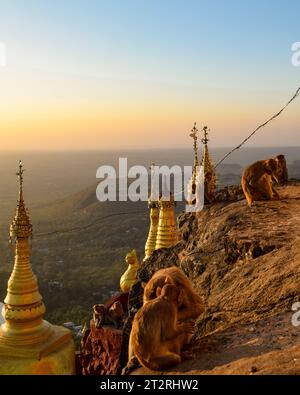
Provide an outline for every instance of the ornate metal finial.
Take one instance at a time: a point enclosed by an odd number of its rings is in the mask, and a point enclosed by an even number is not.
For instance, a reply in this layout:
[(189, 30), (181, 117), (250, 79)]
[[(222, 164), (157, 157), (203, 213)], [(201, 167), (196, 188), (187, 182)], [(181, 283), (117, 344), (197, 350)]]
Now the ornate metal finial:
[(23, 174), (25, 170), (23, 169), (23, 165), (21, 159), (19, 162), (19, 171), (15, 174), (18, 176), (19, 180), (19, 184), (20, 192), (24, 191), (23, 190)]
[(204, 145), (207, 145), (209, 140), (208, 137), (208, 132), (211, 130), (206, 126), (203, 127), (204, 136), (201, 140)]
[(159, 185), (160, 184), (156, 185), (156, 173), (155, 164), (156, 163), (152, 162), (149, 168), (150, 172), (150, 185), (151, 183), (150, 191), (150, 195), (148, 201), (148, 206), (149, 208), (156, 207), (159, 197)]
[(190, 134), (190, 137), (192, 137), (194, 141), (193, 147), (194, 151), (194, 163), (193, 168), (192, 183), (194, 186), (196, 177), (197, 171), (197, 169), (199, 165), (198, 152), (198, 135), (197, 137), (198, 130), (196, 126), (196, 122), (195, 122)]
[(205, 200), (205, 205), (213, 202), (215, 197), (216, 185), (217, 180), (214, 166), (209, 154), (208, 145), (209, 137), (208, 139), (208, 134), (210, 130), (207, 126), (204, 126), (203, 129), (204, 136), (201, 140), (204, 146), (203, 151), (202, 161), (201, 163), (204, 169), (204, 178)]
[(32, 236), (32, 226), (30, 222), (29, 216), (28, 216), (23, 197), (23, 175), (24, 171), (22, 161), (19, 161), (19, 170), (16, 174), (19, 180), (19, 199), (17, 203), (17, 207), (15, 216), (10, 227), (10, 242), (15, 241), (20, 238), (25, 239), (23, 238), (28, 238)]
[(154, 176), (155, 172), (155, 164), (156, 163), (152, 162), (149, 168), (151, 177), (151, 181)]
[(192, 137), (194, 141), (193, 147), (194, 151), (194, 169), (199, 165), (198, 154), (198, 135), (197, 137), (198, 130), (196, 126), (196, 122), (195, 122), (190, 134), (190, 137)]

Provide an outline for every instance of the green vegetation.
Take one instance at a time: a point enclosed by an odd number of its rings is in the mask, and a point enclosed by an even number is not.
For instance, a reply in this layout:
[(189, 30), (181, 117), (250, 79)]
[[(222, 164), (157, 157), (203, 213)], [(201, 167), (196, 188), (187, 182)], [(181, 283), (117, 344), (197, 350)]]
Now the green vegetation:
[[(119, 280), (121, 275), (127, 268), (124, 258), (127, 252), (133, 248), (137, 249), (140, 259), (143, 259), (143, 251), (148, 229), (148, 211), (146, 203), (119, 202), (111, 203), (100, 203), (96, 200), (95, 191), (95, 185), (87, 190), (51, 205), (34, 210), (30, 214), (34, 227), (34, 237), (32, 241), (32, 250), (31, 261), (34, 273), (38, 276), (39, 288), (46, 305), (46, 319), (55, 324), (60, 324), (71, 321), (78, 325), (89, 323), (92, 311), (92, 306), (97, 303), (104, 303), (111, 295), (119, 290)], [(0, 300), (3, 300), (6, 294), (7, 281), (12, 269), (14, 256), (12, 247), (7, 246), (7, 229), (2, 229), (0, 245)], [(139, 210), (143, 213), (111, 217), (97, 221), (111, 213), (134, 211)], [(77, 231), (50, 234), (59, 229), (71, 229), (75, 227)], [(93, 222), (94, 226), (86, 227)], [(43, 236), (38, 235), (47, 233)]]

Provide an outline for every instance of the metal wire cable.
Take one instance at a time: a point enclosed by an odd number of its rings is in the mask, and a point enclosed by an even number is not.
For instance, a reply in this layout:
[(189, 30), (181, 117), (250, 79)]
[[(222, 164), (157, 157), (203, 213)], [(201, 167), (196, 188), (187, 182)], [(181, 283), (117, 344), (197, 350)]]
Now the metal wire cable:
[[(293, 96), (281, 110), (275, 114), (265, 122), (257, 127), (252, 133), (248, 136), (237, 146), (228, 152), (223, 158), (219, 160), (215, 167), (216, 168), (226, 159), (234, 152), (242, 147), (247, 141), (251, 139), (252, 136), (269, 123), (273, 120), (280, 116), (283, 111), (300, 95), (300, 86)], [(146, 213), (146, 209), (142, 211), (135, 211), (127, 212), (113, 213), (103, 217), (99, 218), (95, 221), (85, 226), (78, 226), (73, 228), (67, 229), (62, 229), (51, 232), (45, 233), (36, 234), (35, 237), (43, 237), (58, 234), (64, 233), (68, 233), (80, 230), (84, 230), (94, 226), (103, 220), (107, 219), (114, 216), (118, 216), (132, 214), (137, 214)], [(182, 194), (184, 190), (174, 193), (174, 195)]]
[(90, 228), (94, 226), (100, 222), (114, 216), (128, 215), (131, 214), (144, 214), (148, 211), (144, 210), (139, 210), (141, 211), (136, 211), (122, 212), (114, 213), (101, 217), (89, 224), (84, 226), (79, 226), (67, 229), (61, 229), (54, 231), (46, 233), (41, 233), (34, 235), (34, 238), (49, 236), (57, 234), (68, 233), (76, 231), (83, 230)]
[(257, 131), (264, 127), (270, 122), (279, 116), (299, 95), (300, 93), (300, 87), (299, 87), (294, 95), (282, 109), (270, 118), (267, 121), (260, 125), (246, 138), (237, 146), (227, 153), (215, 166), (216, 169), (228, 156), (229, 156), (234, 152), (242, 147)]

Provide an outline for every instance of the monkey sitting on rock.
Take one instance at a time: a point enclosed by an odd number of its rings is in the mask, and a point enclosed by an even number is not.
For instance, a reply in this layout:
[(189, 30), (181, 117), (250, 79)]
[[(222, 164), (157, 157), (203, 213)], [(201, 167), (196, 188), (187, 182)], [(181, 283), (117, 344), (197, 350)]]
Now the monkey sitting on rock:
[(93, 306), (93, 321), (94, 319), (96, 329), (100, 329), (103, 325), (112, 325), (117, 329), (121, 328), (123, 323), (124, 315), (124, 313), (122, 305), (119, 301), (117, 301), (108, 309), (102, 304), (97, 304)]
[(273, 185), (273, 180), (278, 181), (278, 161), (275, 159), (268, 159), (255, 162), (244, 171), (242, 178), (242, 188), (246, 198), (248, 205), (251, 206), (254, 201), (266, 200), (270, 200), (274, 199), (279, 198), (279, 196)]
[[(181, 361), (180, 352), (182, 346), (191, 340), (190, 330), (194, 325), (194, 321), (204, 310), (204, 305), (200, 296), (193, 290), (191, 282), (178, 266), (172, 266), (164, 269), (158, 270), (144, 287), (143, 306), (136, 314), (133, 322), (132, 329), (129, 341), (129, 361), (124, 371), (124, 375), (136, 368), (138, 360), (144, 366), (149, 367), (154, 370), (162, 370)], [(185, 335), (180, 336), (177, 341), (174, 339), (174, 348), (176, 356), (169, 357), (165, 359), (161, 358), (161, 354), (162, 350), (166, 350), (166, 345), (165, 340), (169, 338), (177, 326), (180, 328), (186, 328)], [(156, 342), (164, 345), (160, 348), (155, 346), (152, 351), (150, 357), (145, 357), (145, 348), (149, 342), (143, 332), (148, 332), (150, 327), (157, 332), (162, 329), (161, 338), (152, 340), (152, 345)], [(168, 288), (164, 288), (171, 286), (180, 291), (177, 302), (170, 305), (171, 315), (164, 311), (165, 304), (155, 303), (163, 294), (163, 300), (168, 300)], [(154, 335), (149, 332), (149, 339)], [(159, 306), (163, 306), (162, 310)], [(137, 354), (140, 353), (140, 358)], [(136, 355), (136, 349), (138, 350)]]
[(135, 355), (140, 363), (144, 366), (152, 370), (163, 370), (168, 369), (181, 362), (181, 348), (190, 341), (193, 335), (194, 323), (192, 322), (178, 323), (178, 311), (182, 303), (183, 290), (173, 284), (165, 284), (162, 288), (158, 287), (156, 290), (156, 298), (146, 302), (136, 314), (133, 321), (129, 344), (129, 355)]
[(201, 297), (194, 290), (190, 281), (180, 268), (176, 266), (172, 266), (167, 268), (158, 270), (151, 278), (144, 288), (143, 304), (156, 297), (157, 289), (158, 287), (162, 288), (164, 284), (174, 284), (182, 289), (182, 302), (179, 308), (178, 315), (178, 321), (185, 321), (191, 319), (195, 319), (204, 312), (204, 305)]

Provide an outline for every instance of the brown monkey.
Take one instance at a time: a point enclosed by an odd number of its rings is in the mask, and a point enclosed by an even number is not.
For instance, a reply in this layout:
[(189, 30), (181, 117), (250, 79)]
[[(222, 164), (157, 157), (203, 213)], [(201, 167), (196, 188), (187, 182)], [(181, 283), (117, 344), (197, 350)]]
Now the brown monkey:
[(143, 299), (144, 303), (148, 302), (149, 300), (153, 300), (156, 296), (157, 288), (162, 288), (166, 284), (174, 284), (182, 289), (182, 296), (181, 305), (179, 306), (178, 317), (178, 321), (185, 321), (191, 319), (196, 319), (204, 310), (204, 306), (203, 302), (201, 298), (194, 290), (190, 281), (187, 276), (183, 273), (181, 269), (175, 266), (171, 266), (171, 267), (157, 271), (152, 277), (146, 285), (144, 289), (144, 295)]
[(93, 306), (93, 318), (95, 325), (95, 326), (98, 330), (100, 328), (104, 325), (114, 325), (117, 329), (121, 327), (123, 321), (124, 315), (124, 313), (122, 305), (119, 301), (117, 301), (108, 309), (102, 304), (97, 304)]
[(242, 178), (242, 188), (249, 206), (251, 206), (254, 201), (263, 200), (271, 200), (275, 198), (280, 198), (277, 192), (273, 186), (273, 179), (277, 181), (277, 173), (278, 165), (276, 159), (269, 159), (267, 160), (263, 160), (256, 162), (247, 168), (244, 172)]
[(129, 355), (135, 355), (142, 365), (152, 370), (165, 370), (181, 362), (181, 358), (180, 354), (183, 346), (191, 340), (194, 323), (187, 323), (177, 324), (177, 314), (181, 301), (183, 290), (176, 286), (171, 284), (166, 284), (161, 288), (157, 288), (157, 298), (146, 302), (136, 314), (133, 321), (129, 344)]
[(282, 155), (279, 155), (274, 158), (277, 162), (277, 168), (278, 166), (277, 172), (278, 185), (284, 185), (287, 183), (288, 179), (288, 173), (286, 161), (285, 156), (281, 154)]
[(109, 318), (112, 322), (116, 328), (120, 328), (122, 326), (124, 318), (124, 312), (123, 307), (120, 301), (117, 301), (109, 308), (108, 313)]
[(104, 322), (107, 314), (107, 310), (105, 306), (102, 304), (97, 304), (93, 306), (93, 320), (96, 328), (98, 329), (104, 325)]

